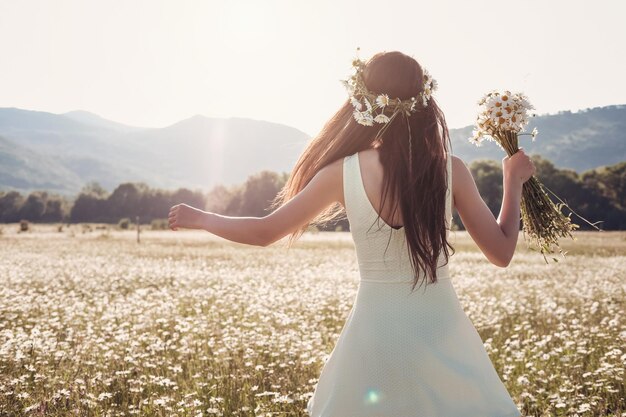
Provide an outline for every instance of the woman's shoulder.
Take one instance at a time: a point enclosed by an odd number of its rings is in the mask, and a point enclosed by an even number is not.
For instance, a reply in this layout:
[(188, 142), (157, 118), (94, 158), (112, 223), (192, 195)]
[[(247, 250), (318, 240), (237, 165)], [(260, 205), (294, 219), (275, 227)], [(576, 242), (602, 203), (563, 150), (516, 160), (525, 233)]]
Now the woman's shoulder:
[(352, 155), (354, 157), (359, 157), (359, 160), (366, 164), (373, 163), (380, 163), (380, 150), (374, 147), (361, 150)]
[(451, 153), (452, 163), (451, 162), (453, 174), (456, 171), (467, 170), (467, 165), (463, 159)]
[[(471, 188), (473, 180), (472, 174), (467, 165), (463, 159), (457, 156), (452, 154), (451, 171), (452, 184), (453, 196), (455, 196)], [(453, 201), (455, 198), (453, 197)]]
[(343, 163), (345, 158), (339, 158), (327, 164), (320, 169), (319, 168), (318, 174), (331, 177), (336, 177), (342, 173), (343, 167)]
[(333, 162), (330, 164), (336, 164), (340, 165), (346, 162), (352, 161), (358, 158), (359, 165), (360, 165), (365, 169), (371, 168), (371, 164), (379, 163), (380, 160), (379, 155), (379, 150), (375, 148), (369, 148), (360, 150), (348, 155)]

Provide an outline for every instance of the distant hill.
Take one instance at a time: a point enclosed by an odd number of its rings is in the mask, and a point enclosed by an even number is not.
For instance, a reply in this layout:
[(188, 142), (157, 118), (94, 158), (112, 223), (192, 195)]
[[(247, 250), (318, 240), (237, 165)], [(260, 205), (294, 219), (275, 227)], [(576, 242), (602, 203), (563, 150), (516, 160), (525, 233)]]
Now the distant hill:
[(11, 189), (21, 190), (34, 188), (54, 192), (64, 193), (68, 190), (76, 189), (82, 186), (82, 179), (73, 171), (49, 156), (40, 154), (30, 149), (16, 144), (0, 136), (0, 189), (4, 190)]
[(55, 190), (61, 194), (74, 195), (89, 181), (96, 181), (110, 191), (122, 182), (144, 182), (150, 186), (162, 188), (187, 188), (208, 190), (218, 184), (241, 184), (249, 175), (263, 170), (290, 171), (310, 138), (304, 133), (291, 127), (263, 121), (235, 118), (222, 119), (195, 116), (161, 129), (131, 127), (107, 120), (87, 112), (72, 112), (64, 114), (55, 114), (11, 108), (0, 108), (0, 167), (0, 190), (15, 190), (26, 192), (43, 189)]
[(111, 121), (103, 118), (95, 114), (85, 111), (79, 110), (68, 112), (62, 115), (71, 119), (90, 126), (94, 126), (104, 128), (125, 132), (140, 130), (143, 128), (134, 127)]
[[(207, 190), (218, 184), (241, 184), (250, 175), (265, 169), (279, 172), (290, 171), (310, 139), (306, 134), (294, 128), (269, 122), (237, 118), (210, 118), (198, 115), (163, 128), (142, 128), (124, 125), (84, 111), (56, 114), (12, 108), (0, 108), (0, 190), (16, 190), (26, 193), (35, 190), (46, 190), (74, 196), (88, 181), (96, 181), (109, 191), (124, 181), (144, 182), (150, 186), (169, 189), (182, 187)], [(520, 143), (530, 154), (539, 153), (560, 168), (569, 168), (578, 172), (604, 165), (610, 165), (626, 160), (626, 104), (541, 116), (532, 119), (529, 128), (537, 127), (540, 133), (534, 143), (526, 136)], [(501, 160), (504, 154), (495, 144), (487, 142), (479, 148), (467, 141), (473, 128), (451, 129), (452, 151), (468, 163), (478, 159)]]
[[(531, 118), (527, 130), (537, 127), (539, 134), (533, 143), (530, 136), (521, 136), (520, 144), (528, 154), (538, 153), (550, 160), (558, 167), (571, 169), (579, 173), (596, 167), (615, 164), (626, 160), (626, 105), (611, 106), (592, 108), (577, 112), (564, 111), (554, 115), (544, 115)], [(472, 127), (450, 130), (453, 152), (468, 162), (483, 158), (500, 160), (505, 156), (502, 150), (494, 143), (485, 141), (481, 147), (477, 147), (467, 140), (472, 134)]]

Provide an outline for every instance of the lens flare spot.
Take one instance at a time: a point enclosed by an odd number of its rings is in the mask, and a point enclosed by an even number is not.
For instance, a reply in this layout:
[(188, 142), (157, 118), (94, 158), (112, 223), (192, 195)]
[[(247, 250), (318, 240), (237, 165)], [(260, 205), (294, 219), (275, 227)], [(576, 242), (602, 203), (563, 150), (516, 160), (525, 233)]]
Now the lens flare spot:
[(380, 398), (380, 394), (377, 390), (373, 389), (371, 389), (367, 392), (365, 400), (366, 404), (375, 404), (379, 402)]

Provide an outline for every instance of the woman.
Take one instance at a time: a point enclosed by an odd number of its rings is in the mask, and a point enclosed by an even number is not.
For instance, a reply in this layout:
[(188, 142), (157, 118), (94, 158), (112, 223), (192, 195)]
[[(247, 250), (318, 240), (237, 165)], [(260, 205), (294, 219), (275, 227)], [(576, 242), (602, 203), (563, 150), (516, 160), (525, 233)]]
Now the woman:
[[(309, 225), (322, 223), (340, 215), (345, 207), (356, 249), (360, 275), (357, 296), (336, 345), (324, 366), (314, 393), (307, 403), (307, 413), (314, 417), (383, 416), (516, 417), (521, 415), (496, 372), (473, 325), (463, 310), (452, 285), (448, 271), (448, 236), (454, 207), (458, 212), (467, 231), (490, 262), (501, 267), (509, 266), (518, 238), (522, 184), (536, 172), (533, 163), (522, 151), (503, 159), (504, 193), (500, 216), (496, 220), (480, 196), (470, 172), (462, 160), (450, 154), (448, 131), (444, 117), (431, 94), (437, 84), (414, 59), (399, 52), (378, 53), (367, 62), (354, 60), (355, 74), (346, 83), (350, 96), (303, 153), (286, 184), (274, 201), (275, 211), (263, 218), (223, 216), (181, 204), (172, 207), (169, 214), (169, 228), (200, 228), (235, 242), (266, 246), (288, 235), (292, 244)], [(425, 285), (423, 291), (414, 291), (418, 282)]]

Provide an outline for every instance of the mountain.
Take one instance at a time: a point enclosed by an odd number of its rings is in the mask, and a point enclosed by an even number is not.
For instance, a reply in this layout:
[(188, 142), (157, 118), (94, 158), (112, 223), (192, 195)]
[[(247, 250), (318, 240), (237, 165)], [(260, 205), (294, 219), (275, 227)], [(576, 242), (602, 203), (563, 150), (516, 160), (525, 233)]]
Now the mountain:
[[(56, 114), (12, 108), (0, 108), (0, 190), (16, 190), (26, 193), (35, 190), (48, 190), (71, 196), (77, 194), (88, 181), (96, 181), (110, 191), (122, 182), (144, 182), (152, 187), (173, 189), (182, 187), (207, 190), (218, 184), (230, 185), (243, 183), (248, 176), (265, 169), (279, 172), (290, 171), (311, 138), (295, 128), (270, 122), (238, 118), (213, 118), (197, 115), (164, 128), (143, 128), (124, 125), (85, 111)], [(521, 138), (521, 146), (530, 154), (539, 153), (560, 168), (568, 168), (578, 172), (604, 165), (612, 165), (626, 160), (626, 104), (588, 109), (574, 113), (567, 111), (532, 118), (528, 128), (538, 127), (539, 134), (534, 142), (527, 136)], [(497, 145), (487, 142), (479, 148), (469, 142), (472, 126), (451, 130), (452, 151), (468, 164), (477, 159), (502, 159), (505, 155)]]
[(68, 112), (62, 115), (66, 117), (76, 121), (93, 127), (97, 127), (120, 131), (125, 132), (139, 130), (142, 128), (134, 127), (115, 122), (105, 119), (96, 114), (80, 110)]
[(135, 159), (135, 163), (143, 170), (158, 170), (164, 177), (161, 183), (165, 187), (196, 186), (204, 189), (219, 184), (241, 184), (248, 176), (261, 170), (290, 171), (309, 140), (308, 136), (299, 130), (282, 125), (268, 122), (237, 118), (224, 119), (212, 118), (197, 115), (165, 128), (139, 131), (125, 136), (125, 141), (134, 148), (143, 150), (142, 156)]
[(82, 184), (81, 178), (74, 172), (47, 155), (40, 154), (28, 148), (16, 144), (0, 136), (0, 190), (14, 189), (21, 190), (37, 189), (66, 194), (80, 188)]
[[(0, 108), (0, 135), (2, 139), (0, 190), (14, 189), (25, 193), (43, 188), (56, 190), (61, 194), (74, 195), (89, 181), (96, 181), (110, 191), (122, 182), (144, 182), (150, 186), (162, 188), (187, 188), (208, 190), (218, 184), (230, 185), (244, 182), (248, 176), (261, 170), (290, 171), (310, 138), (299, 130), (275, 123), (238, 118), (210, 118), (198, 115), (161, 129), (132, 127), (107, 120), (88, 112), (75, 112), (56, 114), (12, 108)], [(55, 175), (48, 176), (46, 170)]]
[[(579, 173), (599, 166), (612, 165), (626, 160), (626, 104), (588, 109), (577, 112), (564, 111), (554, 115), (545, 115), (531, 118), (526, 130), (531, 131), (535, 126), (539, 132), (534, 142), (529, 136), (521, 136), (520, 145), (529, 154), (537, 153), (550, 160), (561, 169), (571, 169)], [(500, 160), (506, 155), (495, 143), (485, 142), (479, 148), (467, 140), (472, 134), (472, 126), (459, 129), (450, 130), (453, 154), (458, 155), (467, 162), (483, 158)]]

